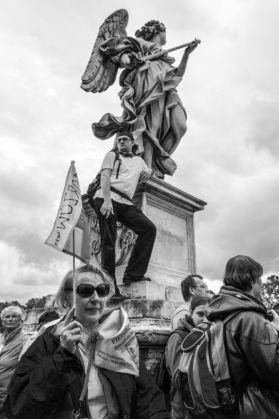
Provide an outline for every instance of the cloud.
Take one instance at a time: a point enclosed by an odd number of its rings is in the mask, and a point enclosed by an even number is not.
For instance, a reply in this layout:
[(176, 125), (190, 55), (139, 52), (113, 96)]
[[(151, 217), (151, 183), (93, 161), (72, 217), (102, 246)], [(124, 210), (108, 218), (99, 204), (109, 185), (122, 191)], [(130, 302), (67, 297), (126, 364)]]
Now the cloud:
[(57, 291), (60, 283), (67, 270), (72, 269), (69, 266), (68, 260), (62, 260), (49, 264), (46, 270), (43, 270), (34, 263), (24, 263), (22, 255), (15, 246), (9, 246), (1, 241), (0, 244), (0, 259), (1, 293), (1, 299), (6, 300), (16, 299), (24, 303), (30, 298), (44, 295), (53, 294)]
[[(198, 270), (211, 281), (222, 278), (225, 263), (233, 254), (245, 253), (259, 260), (267, 271), (278, 271), (277, 241), (278, 227), (278, 115), (279, 92), (277, 81), (279, 68), (278, 49), (278, 2), (272, 0), (264, 4), (259, 0), (242, 2), (238, 0), (187, 1), (173, 0), (172, 4), (167, 0), (131, 4), (128, 0), (100, 3), (97, 14), (94, 3), (84, 0), (82, 9), (76, 2), (62, 0), (56, 4), (55, 11), (51, 2), (30, 0), (16, 3), (12, 0), (4, 5), (0, 18), (1, 71), (0, 86), (2, 105), (0, 120), (1, 197), (1, 276), (4, 280), (6, 297), (29, 298), (56, 291), (56, 285), (71, 266), (71, 258), (47, 247), (44, 242), (54, 222), (70, 161), (75, 160), (83, 193), (98, 171), (103, 156), (111, 147), (113, 139), (102, 142), (92, 136), (91, 123), (98, 120), (107, 111), (119, 116), (122, 111), (117, 93), (120, 89), (118, 83), (102, 94), (87, 94), (80, 89), (80, 79), (89, 58), (99, 25), (114, 10), (121, 7), (127, 8), (130, 15), (128, 30), (129, 36), (146, 21), (154, 18), (164, 22), (167, 27), (168, 47), (176, 46), (197, 36), (203, 41), (189, 59), (186, 75), (177, 89), (188, 114), (188, 131), (173, 156), (179, 166), (175, 175), (166, 181), (209, 203), (203, 212), (195, 213), (197, 258)], [(178, 63), (183, 51), (177, 51), (174, 55)]]
[(248, 143), (252, 143), (258, 150), (264, 149), (269, 151), (275, 158), (279, 158), (279, 122), (278, 118), (279, 110), (279, 101), (254, 100), (249, 106), (246, 112), (249, 119), (250, 130), (248, 134), (247, 139)]

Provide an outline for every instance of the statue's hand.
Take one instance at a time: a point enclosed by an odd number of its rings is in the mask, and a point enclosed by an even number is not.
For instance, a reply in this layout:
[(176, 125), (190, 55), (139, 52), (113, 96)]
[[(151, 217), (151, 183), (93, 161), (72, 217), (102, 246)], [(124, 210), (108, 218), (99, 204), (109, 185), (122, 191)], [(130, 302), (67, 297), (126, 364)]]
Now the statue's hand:
[(200, 42), (200, 40), (196, 39), (185, 49), (185, 53), (189, 55), (191, 53), (194, 51)]
[(141, 57), (136, 53), (135, 52), (131, 52), (129, 55), (130, 60), (131, 64), (130, 66), (132, 67), (136, 67), (140, 65), (145, 63), (145, 61), (143, 61)]
[(120, 63), (120, 67), (124, 67), (127, 68), (131, 67), (131, 61), (129, 55), (127, 53), (123, 53), (125, 54), (122, 54), (119, 61)]

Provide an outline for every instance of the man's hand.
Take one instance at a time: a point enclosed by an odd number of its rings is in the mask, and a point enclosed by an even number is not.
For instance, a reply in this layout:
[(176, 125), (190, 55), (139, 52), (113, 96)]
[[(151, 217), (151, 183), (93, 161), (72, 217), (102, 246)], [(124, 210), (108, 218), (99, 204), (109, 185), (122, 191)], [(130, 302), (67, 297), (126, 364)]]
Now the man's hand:
[(147, 170), (143, 170), (140, 174), (139, 181), (139, 183), (145, 182), (149, 180), (152, 174), (153, 173), (151, 169), (148, 169), (148, 172)]
[(114, 214), (113, 207), (111, 199), (110, 201), (104, 201), (100, 210), (101, 214), (107, 219), (109, 218), (110, 214)]

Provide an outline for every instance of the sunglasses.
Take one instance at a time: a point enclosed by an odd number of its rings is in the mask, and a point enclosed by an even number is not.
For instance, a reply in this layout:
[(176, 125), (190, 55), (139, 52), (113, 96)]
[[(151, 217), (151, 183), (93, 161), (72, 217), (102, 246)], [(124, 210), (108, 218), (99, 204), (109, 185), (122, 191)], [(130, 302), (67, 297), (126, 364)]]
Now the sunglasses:
[(109, 294), (110, 290), (110, 285), (107, 283), (103, 283), (96, 286), (95, 288), (93, 285), (89, 284), (82, 284), (77, 287), (77, 295), (82, 298), (87, 298), (91, 297), (94, 294), (95, 290), (100, 298), (106, 297)]

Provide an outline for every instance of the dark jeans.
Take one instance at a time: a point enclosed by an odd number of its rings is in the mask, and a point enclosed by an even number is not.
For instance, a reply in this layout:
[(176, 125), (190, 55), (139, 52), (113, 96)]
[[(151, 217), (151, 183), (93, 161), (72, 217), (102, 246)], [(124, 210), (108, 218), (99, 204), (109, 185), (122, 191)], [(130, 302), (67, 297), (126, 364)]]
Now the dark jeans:
[(152, 221), (143, 214), (142, 211), (133, 205), (127, 205), (112, 201), (114, 214), (110, 214), (109, 218), (107, 219), (99, 212), (103, 203), (103, 198), (96, 198), (94, 201), (94, 207), (99, 220), (100, 227), (102, 264), (103, 269), (109, 273), (114, 279), (115, 275), (115, 246), (117, 230), (117, 221), (119, 221), (138, 235), (136, 242), (132, 251), (132, 253), (125, 271), (125, 275), (132, 276), (135, 280), (141, 278), (146, 273), (151, 255), (156, 236), (156, 228)]

